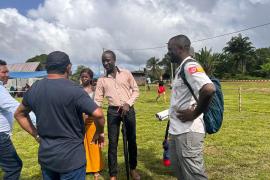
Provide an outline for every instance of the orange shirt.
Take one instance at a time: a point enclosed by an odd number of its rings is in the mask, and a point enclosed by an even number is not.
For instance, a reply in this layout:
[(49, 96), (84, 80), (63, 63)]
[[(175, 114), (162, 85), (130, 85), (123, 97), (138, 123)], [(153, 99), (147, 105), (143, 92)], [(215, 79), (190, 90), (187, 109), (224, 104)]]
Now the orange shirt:
[(95, 94), (95, 100), (97, 104), (97, 105), (101, 106), (103, 101), (103, 98), (106, 97), (110, 106), (123, 106), (124, 103), (128, 103), (131, 107), (135, 102), (139, 95), (139, 89), (135, 80), (131, 73), (127, 70), (123, 69), (118, 69), (117, 67), (118, 70), (116, 74), (116, 77), (114, 78), (110, 75), (102, 77), (99, 78), (97, 82)]

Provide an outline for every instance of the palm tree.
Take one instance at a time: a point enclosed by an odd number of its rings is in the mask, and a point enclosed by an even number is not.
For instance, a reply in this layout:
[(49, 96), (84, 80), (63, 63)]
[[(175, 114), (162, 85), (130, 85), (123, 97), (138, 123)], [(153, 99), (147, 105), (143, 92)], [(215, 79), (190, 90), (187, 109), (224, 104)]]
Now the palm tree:
[(158, 63), (162, 68), (164, 72), (163, 77), (166, 79), (173, 78), (173, 74), (175, 69), (175, 64), (172, 64), (169, 56), (167, 55), (169, 54), (165, 54), (161, 61)]
[(238, 36), (234, 37), (233, 36), (229, 42), (227, 42), (227, 46), (223, 48), (224, 53), (231, 55), (231, 56), (235, 62), (238, 70), (242, 73), (246, 73), (246, 66), (248, 61), (252, 60), (255, 56), (255, 48), (251, 45), (253, 44), (249, 41), (249, 37), (242, 37), (241, 33), (240, 35), (239, 33)]
[(154, 79), (159, 79), (162, 74), (163, 74), (163, 70), (161, 68), (159, 63), (159, 59), (154, 58), (156, 57), (151, 57), (151, 58), (147, 60), (146, 67), (148, 70), (148, 74)]
[(203, 48), (199, 51), (200, 52), (195, 54), (195, 59), (198, 60), (203, 67), (207, 75), (212, 76), (215, 70), (216, 62), (217, 64), (217, 59), (219, 58), (219, 54), (216, 53), (212, 54), (211, 55), (212, 49), (207, 50), (207, 48), (205, 47)]

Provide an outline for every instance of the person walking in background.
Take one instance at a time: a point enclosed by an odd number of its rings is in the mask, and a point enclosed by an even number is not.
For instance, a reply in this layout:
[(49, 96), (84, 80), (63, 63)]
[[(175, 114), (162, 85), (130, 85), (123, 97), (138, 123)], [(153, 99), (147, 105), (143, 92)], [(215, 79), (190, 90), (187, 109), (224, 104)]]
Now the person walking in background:
[[(92, 143), (92, 140), (96, 130), (96, 127), (94, 121), (92, 117), (85, 114), (84, 115), (85, 127), (85, 131), (84, 144), (86, 156), (86, 173), (94, 173), (94, 179), (97, 180), (100, 174), (99, 173), (104, 167), (104, 166), (101, 149), (97, 144)], [(94, 96), (93, 76), (93, 72), (92, 69), (87, 68), (83, 69), (82, 69), (80, 73), (80, 77), (81, 83), (84, 89), (87, 93), (93, 100)]]
[(152, 78), (148, 77), (146, 78), (147, 90), (150, 91), (151, 79)]
[[(203, 113), (208, 106), (215, 91), (215, 88), (212, 82), (206, 74), (203, 69), (196, 61), (186, 62), (186, 61), (191, 59), (190, 54), (190, 46), (191, 44), (189, 38), (184, 35), (178, 35), (170, 39), (168, 43), (168, 54), (172, 62), (180, 64), (180, 65), (176, 70), (175, 78), (173, 83), (172, 90), (169, 114), (170, 119), (169, 134), (169, 149), (171, 164), (177, 178), (183, 180), (188, 180), (192, 179), (201, 180), (207, 179), (207, 174), (206, 176), (203, 155), (203, 145), (205, 134), (205, 130), (203, 120)], [(181, 77), (180, 73), (182, 68), (183, 68), (186, 79), (190, 85), (198, 99), (198, 104), (189, 89)]]
[(117, 176), (117, 151), (119, 134), (119, 130), (121, 121), (125, 121), (126, 128), (127, 132), (127, 136), (129, 157), (129, 164), (131, 177), (136, 180), (140, 180), (140, 175), (136, 172), (137, 160), (137, 155), (136, 132), (136, 120), (134, 106), (135, 101), (139, 95), (139, 90), (136, 82), (134, 78), (131, 73), (127, 70), (118, 68), (115, 64), (116, 60), (116, 54), (112, 51), (108, 50), (102, 53), (102, 63), (106, 71), (106, 75), (98, 79), (95, 94), (95, 100), (98, 105), (101, 106), (105, 96), (108, 100), (109, 105), (107, 113), (108, 135), (109, 142), (108, 157), (108, 162), (110, 178), (111, 180), (115, 180)]
[[(84, 143), (85, 128), (83, 118), (83, 113), (93, 116), (96, 126), (96, 131), (92, 141), (98, 143), (102, 146), (104, 142), (104, 126), (105, 120), (103, 114), (102, 109), (98, 107), (85, 91), (84, 91), (82, 87), (67, 79), (71, 73), (71, 63), (67, 54), (59, 51), (56, 51), (48, 54), (46, 66), (48, 77), (34, 83), (31, 87), (25, 94), (22, 101), (15, 114), (15, 117), (22, 128), (30, 134), (40, 143), (38, 155), (38, 160), (41, 166), (42, 174), (44, 180), (85, 180), (86, 172), (85, 167), (86, 163)], [(37, 130), (27, 119), (27, 115), (31, 109), (33, 110), (37, 117)]]
[(156, 97), (156, 101), (158, 101), (158, 100), (161, 96), (162, 94), (164, 102), (166, 103), (166, 88), (165, 88), (162, 76), (161, 75), (159, 82), (158, 80), (157, 90), (158, 96)]

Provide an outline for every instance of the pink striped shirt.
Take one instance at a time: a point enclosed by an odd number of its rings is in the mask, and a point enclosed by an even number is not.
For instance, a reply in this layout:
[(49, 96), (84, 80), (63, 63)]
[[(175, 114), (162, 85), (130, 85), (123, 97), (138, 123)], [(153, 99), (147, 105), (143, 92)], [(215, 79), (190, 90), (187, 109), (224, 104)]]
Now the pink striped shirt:
[(104, 98), (105, 96), (110, 106), (123, 106), (124, 103), (128, 103), (131, 107), (135, 102), (139, 95), (139, 89), (135, 80), (131, 73), (127, 70), (123, 69), (118, 69), (117, 74), (116, 72), (116, 77), (114, 78), (110, 75), (98, 78), (95, 94), (95, 100), (98, 105), (101, 106)]

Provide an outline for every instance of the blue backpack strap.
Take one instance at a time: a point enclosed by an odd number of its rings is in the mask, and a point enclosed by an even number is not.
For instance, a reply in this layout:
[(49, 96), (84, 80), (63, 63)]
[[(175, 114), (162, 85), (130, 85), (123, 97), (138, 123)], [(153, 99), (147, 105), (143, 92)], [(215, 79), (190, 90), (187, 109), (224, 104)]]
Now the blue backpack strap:
[(188, 82), (185, 75), (184, 68), (185, 70), (185, 65), (190, 62), (197, 62), (196, 60), (192, 59), (188, 59), (182, 64), (180, 72), (178, 75), (178, 77), (180, 76), (184, 82), (185, 84), (188, 88), (196, 101), (197, 103), (198, 101), (198, 99), (195, 94), (191, 86)]

